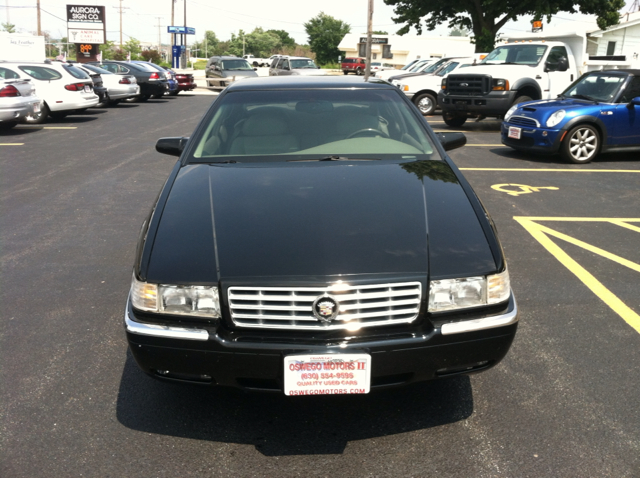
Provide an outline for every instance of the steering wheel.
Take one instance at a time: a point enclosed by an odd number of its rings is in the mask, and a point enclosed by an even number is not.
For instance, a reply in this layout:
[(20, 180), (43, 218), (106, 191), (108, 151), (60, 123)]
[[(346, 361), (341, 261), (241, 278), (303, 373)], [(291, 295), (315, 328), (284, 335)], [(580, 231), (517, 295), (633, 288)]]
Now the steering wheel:
[(346, 139), (351, 139), (361, 134), (366, 133), (366, 136), (370, 136), (373, 137), (377, 135), (381, 136), (384, 138), (390, 138), (390, 136), (386, 133), (378, 129), (374, 128), (365, 128), (354, 132), (354, 133), (350, 134)]

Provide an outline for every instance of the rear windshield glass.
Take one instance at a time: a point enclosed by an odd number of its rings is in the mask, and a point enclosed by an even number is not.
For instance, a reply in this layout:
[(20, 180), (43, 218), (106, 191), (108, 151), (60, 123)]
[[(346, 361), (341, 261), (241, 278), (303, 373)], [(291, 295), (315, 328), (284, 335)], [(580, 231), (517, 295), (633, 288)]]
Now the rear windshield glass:
[(343, 60), (343, 63), (359, 63), (359, 60), (350, 58), (347, 58)]
[(90, 76), (79, 68), (74, 66), (68, 65), (63, 65), (63, 69), (69, 73), (76, 78), (81, 79), (90, 79)]
[(217, 101), (215, 113), (207, 119), (203, 134), (197, 139), (193, 162), (215, 162), (216, 158), (235, 157), (235, 161), (257, 161), (270, 155), (278, 156), (285, 161), (297, 158), (319, 158), (337, 155), (359, 155), (374, 159), (395, 158), (415, 158), (433, 154), (433, 147), (417, 118), (396, 91), (383, 89), (320, 89), (298, 90), (283, 90), (230, 92)]
[(87, 64), (83, 64), (84, 68), (93, 72), (96, 73), (103, 75), (113, 75), (114, 73), (103, 68), (102, 68)]
[(131, 65), (148, 72), (157, 72), (158, 70), (152, 66), (148, 64), (144, 63), (135, 63)]
[(24, 65), (26, 66), (19, 66), (19, 68), (30, 76), (38, 80), (47, 81), (52, 80), (56, 80), (62, 78), (62, 75), (57, 71), (51, 68), (39, 66)]
[(251, 70), (253, 69), (246, 60), (242, 59), (232, 59), (230, 60), (223, 60), (221, 63), (221, 70)]

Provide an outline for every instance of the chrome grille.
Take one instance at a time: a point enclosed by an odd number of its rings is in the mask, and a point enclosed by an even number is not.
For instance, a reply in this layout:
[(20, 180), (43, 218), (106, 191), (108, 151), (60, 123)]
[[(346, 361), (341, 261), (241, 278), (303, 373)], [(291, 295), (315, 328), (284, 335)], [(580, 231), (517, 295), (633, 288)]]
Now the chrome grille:
[[(341, 329), (354, 330), (364, 327), (409, 323), (417, 317), (421, 300), (422, 286), (420, 282), (397, 283), (353, 286), (344, 285), (325, 287), (229, 287), (228, 296), (231, 317), (235, 325), (241, 327), (290, 329), (331, 330)], [(333, 297), (339, 304), (339, 314), (329, 323), (324, 323), (314, 316), (312, 308), (314, 302), (325, 294)]]
[(508, 121), (508, 123), (521, 126), (537, 127), (541, 126), (537, 120), (530, 118), (522, 116), (511, 116)]

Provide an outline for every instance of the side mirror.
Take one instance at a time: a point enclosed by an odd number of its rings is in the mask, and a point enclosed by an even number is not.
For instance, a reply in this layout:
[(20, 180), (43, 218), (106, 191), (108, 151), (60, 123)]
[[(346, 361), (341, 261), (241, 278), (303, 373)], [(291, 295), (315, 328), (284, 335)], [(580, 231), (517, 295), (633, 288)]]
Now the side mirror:
[(636, 106), (640, 106), (640, 97), (634, 97), (630, 102), (630, 104)]
[(290, 67), (288, 66), (286, 66), (282, 69), (286, 70), (290, 70)]
[(438, 138), (445, 151), (448, 151), (462, 147), (466, 145), (467, 141), (466, 135), (463, 133), (435, 133)]
[(180, 156), (189, 138), (187, 137), (165, 137), (158, 140), (156, 144), (156, 151), (163, 154), (171, 155), (176, 156)]
[(214, 70), (217, 71), (221, 71), (220, 67), (216, 65), (215, 67), (214, 65)]
[(569, 63), (567, 58), (563, 57), (561, 57), (558, 62), (556, 67), (557, 71), (567, 71), (569, 67)]
[(258, 68), (253, 68), (254, 71), (257, 71)]

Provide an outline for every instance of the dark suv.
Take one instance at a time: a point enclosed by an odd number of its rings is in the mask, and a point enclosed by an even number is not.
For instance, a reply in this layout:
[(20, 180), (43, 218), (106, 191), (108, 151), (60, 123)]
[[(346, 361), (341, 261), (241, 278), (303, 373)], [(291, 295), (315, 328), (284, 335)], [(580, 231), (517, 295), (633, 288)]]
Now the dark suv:
[(113, 61), (110, 60), (102, 62), (89, 62), (115, 74), (124, 75), (134, 75), (140, 88), (140, 94), (136, 98), (140, 101), (145, 101), (152, 97), (161, 97), (168, 88), (168, 82), (166, 74), (142, 63), (134, 63), (123, 61)]
[(233, 56), (216, 56), (208, 59), (205, 71), (207, 86), (214, 88), (219, 88), (223, 89), (240, 77), (257, 77), (256, 68), (252, 67), (244, 58), (240, 58)]

